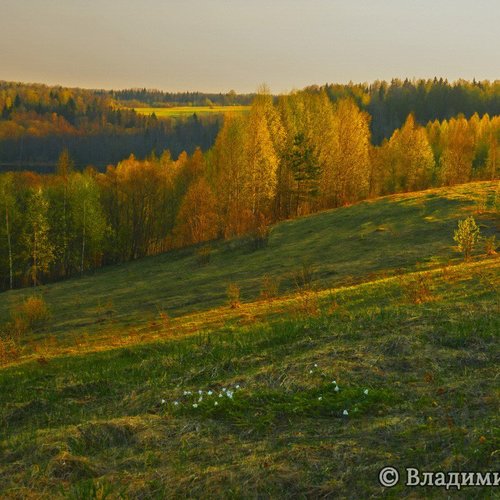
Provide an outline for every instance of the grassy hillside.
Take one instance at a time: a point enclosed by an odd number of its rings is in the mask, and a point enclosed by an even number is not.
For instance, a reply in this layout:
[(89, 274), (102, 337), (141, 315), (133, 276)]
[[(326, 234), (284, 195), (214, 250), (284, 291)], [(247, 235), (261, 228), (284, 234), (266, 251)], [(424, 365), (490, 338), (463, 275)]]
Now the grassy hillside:
[[(423, 273), (430, 289), (423, 304), (410, 301), (415, 280), (391, 278), (300, 299), (281, 316), (244, 325), (228, 320), (225, 326), (211, 332), (101, 352), (68, 355), (0, 370), (0, 456), (0, 494), (5, 498), (47, 497), (100, 498), (97, 493), (112, 492), (111, 498), (156, 498), (194, 496), (345, 496), (357, 499), (383, 495), (376, 473), (385, 465), (417, 466), (425, 470), (493, 470), (498, 467), (498, 388), (499, 276), (498, 259)], [(487, 497), (488, 488), (465, 488), (463, 498)], [(396, 496), (411, 493), (399, 486), (390, 491)], [(418, 495), (444, 492), (419, 490)]]
[[(204, 267), (197, 264), (196, 249), (190, 248), (145, 259), (124, 265), (105, 268), (91, 275), (41, 287), (37, 292), (42, 293), (52, 311), (52, 319), (47, 329), (60, 343), (73, 342), (75, 335), (95, 335), (109, 329), (123, 331), (138, 324), (159, 320), (162, 314), (174, 317), (219, 306), (227, 302), (226, 288), (231, 281), (241, 287), (242, 301), (258, 299), (265, 275), (280, 282), (280, 294), (293, 292), (296, 287), (296, 276), (305, 267), (313, 270), (314, 285), (319, 288), (329, 288), (370, 280), (383, 275), (430, 268), (447, 263), (459, 262), (462, 256), (454, 250), (453, 233), (458, 221), (473, 213), (485, 236), (498, 230), (498, 217), (494, 207), (500, 197), (497, 182), (484, 182), (409, 194), (391, 196), (278, 224), (273, 228), (267, 248), (254, 251), (249, 241), (244, 239), (214, 244), (210, 263)], [(26, 289), (0, 294), (0, 324), (9, 320), (9, 309), (34, 290)]]
[[(494, 211), (496, 183), (477, 183), (445, 189), (389, 197), (276, 225), (266, 248), (254, 252), (245, 239), (214, 245), (211, 263), (201, 267), (190, 249), (103, 270), (93, 275), (42, 288), (53, 314), (47, 329), (25, 339), (23, 357), (0, 370), (0, 498), (134, 498), (197, 497), (346, 497), (350, 498), (457, 495), (467, 499), (492, 496), (492, 488), (466, 488), (459, 493), (438, 488), (410, 490), (401, 485), (385, 491), (376, 480), (382, 466), (415, 467), (428, 471), (497, 471), (499, 463), (498, 333), (500, 329), (500, 260), (477, 253), (472, 263), (463, 263), (452, 247), (455, 222), (473, 213), (484, 235), (498, 232), (498, 214)], [(264, 275), (282, 278), (279, 298), (258, 298)], [(244, 302), (236, 309), (227, 307), (225, 290), (228, 282), (240, 283)], [(297, 288), (294, 277), (305, 259), (315, 270), (312, 285)], [(33, 291), (1, 293), (0, 312), (7, 319), (9, 306)]]
[(190, 116), (194, 114), (200, 115), (234, 113), (241, 113), (249, 110), (251, 106), (234, 105), (236, 106), (186, 106), (142, 108), (134, 108), (137, 113), (144, 115), (150, 115), (154, 113), (158, 118), (174, 118)]

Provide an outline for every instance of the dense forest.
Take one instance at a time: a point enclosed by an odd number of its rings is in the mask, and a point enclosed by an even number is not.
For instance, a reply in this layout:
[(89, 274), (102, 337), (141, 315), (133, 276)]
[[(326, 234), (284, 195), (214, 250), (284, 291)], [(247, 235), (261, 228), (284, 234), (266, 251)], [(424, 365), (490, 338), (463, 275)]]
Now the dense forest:
[(256, 94), (237, 94), (233, 89), (226, 94), (220, 93), (184, 92), (179, 92), (175, 93), (143, 88), (144, 89), (127, 89), (110, 91), (111, 97), (117, 101), (130, 107), (156, 107), (179, 106), (203, 106), (220, 105), (224, 106), (231, 105), (250, 105)]
[[(0, 82), (0, 170), (30, 169), (42, 172), (52, 172), (62, 149), (68, 149), (78, 170), (90, 164), (103, 171), (109, 163), (116, 163), (132, 154), (142, 159), (154, 152), (159, 155), (167, 148), (175, 159), (183, 150), (192, 155), (196, 146), (205, 151), (212, 147), (222, 122), (222, 116), (198, 116), (194, 114), (184, 119), (159, 119), (140, 115), (133, 110), (133, 106), (216, 105), (249, 104), (255, 94), (237, 94), (233, 91), (223, 94), (211, 94), (198, 92), (170, 93), (157, 90), (135, 89), (112, 91), (57, 87), (35, 84)], [(411, 112), (417, 123), (423, 125), (434, 120), (447, 120), (462, 113), (468, 120), (473, 114), (495, 116), (500, 114), (500, 82), (475, 82), (459, 81), (451, 83), (441, 79), (428, 80), (379, 82), (371, 84), (328, 84), (322, 87), (308, 87), (307, 93), (325, 93), (333, 103), (350, 96), (361, 109), (369, 114), (372, 142), (378, 146), (385, 139), (389, 139), (394, 131), (402, 126)], [(273, 96), (274, 104), (280, 97)]]
[(155, 116), (143, 116), (128, 108), (122, 106), (113, 99), (110, 92), (50, 87), (43, 85), (0, 82), (0, 170), (30, 169), (42, 172), (53, 172), (58, 157), (63, 149), (68, 149), (77, 167), (82, 169), (89, 164), (103, 170), (107, 164), (117, 162), (133, 153), (137, 156), (143, 158), (155, 151), (160, 153), (167, 148), (176, 156), (183, 151), (193, 152), (196, 146), (207, 149), (213, 144), (220, 126), (221, 116), (198, 116), (194, 114), (184, 119), (157, 120)]
[(498, 177), (500, 164), (500, 116), (473, 114), (470, 118), (460, 115), (444, 120), (433, 120), (421, 126), (413, 113), (408, 114), (401, 127), (379, 145), (372, 145), (369, 114), (350, 96), (336, 98), (333, 102), (327, 89), (308, 89), (275, 98), (264, 91), (256, 95), (249, 113), (242, 115), (228, 115), (212, 147), (206, 153), (197, 148), (193, 154), (182, 153), (175, 159), (168, 151), (139, 160), (133, 155), (101, 172), (89, 167), (82, 172), (75, 171), (70, 153), (64, 151), (59, 158), (55, 175), (41, 175), (29, 172), (0, 174), (0, 286), (4, 288), (36, 284), (77, 274), (106, 264), (127, 261), (173, 248), (246, 234), (254, 249), (266, 244), (269, 223), (329, 208), (342, 206), (374, 196), (466, 182), (475, 179), (493, 179)]

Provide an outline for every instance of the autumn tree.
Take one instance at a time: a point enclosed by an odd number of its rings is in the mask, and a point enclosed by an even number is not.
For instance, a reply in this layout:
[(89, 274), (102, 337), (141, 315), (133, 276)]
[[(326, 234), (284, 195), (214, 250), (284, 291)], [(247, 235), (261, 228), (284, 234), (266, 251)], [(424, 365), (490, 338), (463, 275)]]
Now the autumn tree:
[(244, 118), (237, 116), (226, 116), (223, 126), (217, 137), (215, 144), (209, 156), (208, 177), (216, 199), (220, 223), (221, 234), (225, 237), (229, 237), (241, 234), (247, 231), (245, 212), (249, 208), (250, 192), (250, 176), (245, 154), (246, 132), (246, 124)]
[(408, 191), (427, 188), (430, 184), (434, 167), (434, 156), (428, 141), (426, 133), (424, 129), (416, 124), (413, 115), (410, 114), (402, 128), (395, 131), (388, 144), (389, 156), (388, 160), (389, 174), (387, 181), (389, 186), (388, 191), (391, 192)]
[(191, 185), (182, 202), (177, 218), (177, 222), (175, 230), (176, 240), (180, 246), (185, 246), (211, 240), (217, 238), (217, 224), (216, 199), (207, 181), (203, 178), (200, 178)]
[(245, 189), (249, 192), (251, 210), (254, 215), (267, 212), (276, 192), (276, 174), (279, 162), (275, 139), (272, 134), (278, 132), (279, 118), (273, 108), (271, 96), (266, 93), (261, 93), (256, 97), (249, 114), (245, 146), (245, 155), (248, 171)]
[(466, 182), (470, 180), (472, 175), (472, 163), (474, 155), (474, 138), (470, 132), (467, 120), (463, 116), (458, 118), (452, 118), (448, 123), (446, 136), (444, 140), (445, 145), (441, 159), (440, 166), (440, 173), (441, 183), (445, 185), (449, 185)]
[(340, 206), (347, 202), (353, 202), (365, 196), (368, 192), (370, 173), (370, 143), (369, 116), (360, 110), (352, 99), (341, 99), (335, 106), (333, 116), (326, 115), (331, 124), (331, 131), (328, 135), (330, 147), (322, 156), (324, 157), (321, 181), (321, 189), (324, 206)]

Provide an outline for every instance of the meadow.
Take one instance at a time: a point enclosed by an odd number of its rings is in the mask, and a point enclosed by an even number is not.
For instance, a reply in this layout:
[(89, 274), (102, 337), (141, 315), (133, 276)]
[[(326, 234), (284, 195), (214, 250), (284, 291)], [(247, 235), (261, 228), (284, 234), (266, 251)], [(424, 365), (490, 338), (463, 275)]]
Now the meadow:
[(240, 113), (249, 112), (250, 106), (237, 105), (230, 106), (213, 105), (215, 106), (184, 106), (162, 107), (147, 107), (133, 108), (138, 114), (150, 116), (154, 113), (159, 118), (175, 118), (191, 116), (194, 114), (199, 115), (210, 115), (232, 113)]
[[(10, 307), (34, 293), (44, 296), (52, 315), (45, 327), (22, 338), (16, 358), (6, 360), (0, 372), (0, 497), (5, 498), (144, 498), (225, 497), (439, 497), (450, 494), (465, 498), (486, 498), (494, 493), (489, 486), (446, 492), (441, 488), (407, 489), (401, 484), (389, 490), (378, 484), (377, 473), (385, 465), (418, 467), (422, 470), (485, 471), (498, 469), (499, 425), (498, 356), (500, 261), (478, 245), (471, 261), (464, 263), (452, 240), (457, 221), (473, 214), (484, 236), (498, 234), (498, 182), (481, 182), (380, 198), (274, 225), (266, 248), (255, 249), (248, 238), (212, 243), (209, 262), (200, 262), (198, 247), (171, 252), (32, 290), (19, 290), (1, 294), (0, 323), (8, 320)], [(227, 285), (234, 284), (242, 293), (228, 304)]]

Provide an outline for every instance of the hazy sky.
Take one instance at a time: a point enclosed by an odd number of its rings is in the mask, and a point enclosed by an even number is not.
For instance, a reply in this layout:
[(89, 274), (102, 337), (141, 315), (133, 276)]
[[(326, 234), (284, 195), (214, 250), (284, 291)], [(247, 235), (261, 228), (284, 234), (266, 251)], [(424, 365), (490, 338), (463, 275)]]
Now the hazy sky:
[(500, 79), (500, 0), (2, 0), (0, 12), (0, 79), (99, 88), (147, 87), (174, 91), (187, 90), (252, 92), (262, 83), (267, 83), (273, 92), (282, 92), (316, 83), (356, 81), (360, 82), (397, 77), (425, 77), (442, 76), (452, 80), (459, 78)]

